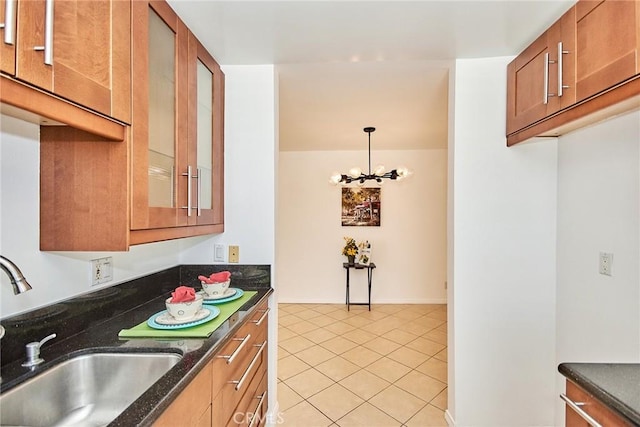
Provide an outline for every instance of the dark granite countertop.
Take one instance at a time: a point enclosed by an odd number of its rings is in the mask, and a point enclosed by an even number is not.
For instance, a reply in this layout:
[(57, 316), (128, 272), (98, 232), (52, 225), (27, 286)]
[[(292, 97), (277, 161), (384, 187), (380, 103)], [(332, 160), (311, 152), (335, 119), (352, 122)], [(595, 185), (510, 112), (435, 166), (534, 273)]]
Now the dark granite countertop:
[[(214, 265), (183, 265), (115, 286), (103, 289), (26, 313), (0, 320), (7, 331), (2, 339), (2, 363), (0, 393), (10, 389), (58, 363), (79, 354), (102, 352), (170, 352), (181, 354), (183, 358), (108, 426), (147, 426), (152, 424), (186, 386), (213, 357), (240, 326), (244, 318), (252, 313), (256, 306), (272, 293), (270, 281), (270, 266)], [(117, 336), (121, 329), (132, 327), (146, 320), (152, 315), (164, 309), (164, 301), (179, 284), (199, 288), (197, 275), (227, 270), (232, 272), (232, 287), (259, 291), (207, 339), (178, 338), (174, 339), (121, 339)], [(57, 338), (45, 344), (41, 353), (44, 363), (30, 370), (21, 366), (25, 353), (24, 347), (26, 343), (39, 340), (52, 333), (57, 333)]]
[(640, 426), (640, 364), (636, 363), (561, 363), (558, 368), (559, 372), (599, 400), (617, 414), (635, 425)]

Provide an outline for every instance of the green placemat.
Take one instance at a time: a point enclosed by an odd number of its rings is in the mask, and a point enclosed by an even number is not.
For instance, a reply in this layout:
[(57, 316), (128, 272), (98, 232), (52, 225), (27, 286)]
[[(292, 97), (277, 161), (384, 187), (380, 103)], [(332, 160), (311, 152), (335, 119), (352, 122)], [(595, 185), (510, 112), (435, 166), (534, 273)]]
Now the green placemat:
[(121, 330), (118, 336), (121, 338), (178, 338), (182, 337), (199, 338), (207, 338), (234, 313), (251, 298), (258, 292), (256, 291), (245, 291), (243, 296), (237, 300), (226, 303), (214, 305), (220, 309), (220, 314), (212, 321), (199, 325), (183, 329), (167, 330), (155, 329), (148, 326), (146, 320), (133, 328)]

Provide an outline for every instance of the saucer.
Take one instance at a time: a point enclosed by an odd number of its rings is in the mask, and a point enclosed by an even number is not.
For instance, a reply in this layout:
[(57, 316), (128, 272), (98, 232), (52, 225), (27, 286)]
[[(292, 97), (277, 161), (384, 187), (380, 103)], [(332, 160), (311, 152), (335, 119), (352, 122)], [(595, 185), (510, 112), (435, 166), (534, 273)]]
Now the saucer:
[(194, 317), (186, 320), (178, 320), (174, 318), (165, 310), (162, 311), (151, 316), (147, 322), (148, 326), (155, 329), (177, 329), (190, 327), (202, 324), (212, 320), (219, 315), (220, 311), (217, 307), (203, 307), (198, 311)]
[(205, 301), (206, 300), (216, 300), (226, 298), (233, 296), (237, 292), (237, 288), (227, 288), (223, 294), (217, 295), (212, 296), (207, 294), (204, 290), (200, 292), (203, 296)]
[(226, 295), (222, 298), (210, 298), (204, 294), (203, 304), (220, 304), (228, 302), (233, 301), (240, 298), (244, 295), (244, 291), (239, 288), (229, 288), (225, 294), (230, 291), (232, 291), (231, 295)]

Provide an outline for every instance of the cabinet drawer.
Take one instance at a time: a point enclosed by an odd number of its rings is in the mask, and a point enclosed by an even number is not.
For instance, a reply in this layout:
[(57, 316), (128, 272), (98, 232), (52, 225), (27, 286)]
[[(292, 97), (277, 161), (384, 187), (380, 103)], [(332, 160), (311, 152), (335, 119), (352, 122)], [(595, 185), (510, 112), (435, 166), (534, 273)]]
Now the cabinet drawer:
[(213, 407), (219, 407), (220, 412), (213, 414), (214, 419), (218, 421), (216, 425), (226, 425), (232, 417), (238, 405), (251, 385), (251, 383), (258, 372), (263, 372), (266, 368), (266, 360), (267, 342), (265, 338), (262, 342), (252, 345), (251, 350), (251, 358), (243, 370), (228, 378), (226, 382), (219, 391), (216, 400), (220, 400), (220, 404)]
[(263, 407), (266, 408), (266, 396), (267, 378), (266, 363), (262, 363), (262, 368), (258, 370), (254, 376), (247, 390), (241, 399), (227, 425), (228, 427), (245, 426), (250, 426), (254, 427), (260, 425), (263, 419), (262, 411)]
[(618, 416), (597, 399), (578, 386), (568, 380), (566, 383), (566, 395), (579, 409), (571, 408), (570, 404), (567, 404), (566, 411), (566, 427), (588, 427), (591, 425), (577, 411), (581, 411), (603, 426), (621, 427), (632, 426), (632, 425)]
[(266, 328), (257, 328), (250, 318), (236, 333), (233, 337), (216, 356), (213, 362), (213, 395), (215, 396), (223, 387), (229, 379), (242, 374), (246, 369), (252, 358), (255, 353), (254, 346), (264, 341), (266, 334)]
[[(245, 413), (250, 411), (260, 380), (267, 370), (268, 311), (266, 300), (256, 308), (243, 325), (236, 333), (230, 342), (226, 344), (213, 361), (213, 372), (212, 393), (214, 397), (213, 412), (214, 425), (225, 425), (229, 423), (236, 426), (245, 421), (244, 417)], [(243, 412), (235, 421), (232, 416), (238, 412)]]

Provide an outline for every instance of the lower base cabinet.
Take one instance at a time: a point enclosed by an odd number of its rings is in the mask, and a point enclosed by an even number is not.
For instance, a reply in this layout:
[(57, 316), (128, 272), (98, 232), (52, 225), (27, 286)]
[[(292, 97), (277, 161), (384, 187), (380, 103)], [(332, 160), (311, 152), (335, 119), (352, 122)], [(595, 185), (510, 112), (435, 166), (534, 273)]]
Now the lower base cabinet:
[(184, 390), (154, 424), (154, 427), (198, 427), (245, 426), (256, 427), (266, 425), (268, 377), (267, 373), (268, 359), (268, 313), (267, 302), (263, 301), (254, 311), (228, 342)]
[(154, 424), (154, 427), (165, 427), (188, 426), (199, 427), (212, 426), (211, 421), (212, 363), (209, 363), (191, 382)]
[(566, 410), (565, 427), (589, 427), (595, 425), (599, 425), (607, 427), (630, 427), (632, 424), (622, 419), (605, 405), (580, 387), (570, 381), (566, 381)]

